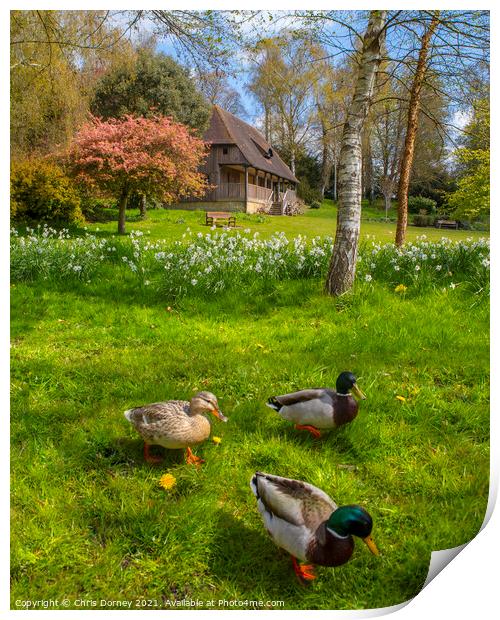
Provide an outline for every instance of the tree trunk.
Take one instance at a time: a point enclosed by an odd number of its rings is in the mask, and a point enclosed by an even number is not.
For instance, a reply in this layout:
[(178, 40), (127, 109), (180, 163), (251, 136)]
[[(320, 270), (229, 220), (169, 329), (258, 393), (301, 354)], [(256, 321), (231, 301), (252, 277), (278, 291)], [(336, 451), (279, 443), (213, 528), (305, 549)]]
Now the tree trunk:
[(343, 129), (338, 173), (339, 191), (339, 200), (335, 241), (325, 288), (330, 295), (340, 295), (352, 288), (354, 281), (360, 228), (361, 208), (362, 160), (362, 130), (369, 110), (370, 100), (374, 88), (376, 73), (380, 64), (382, 46), (385, 36), (385, 26), (387, 11), (372, 11), (364, 38), (354, 94)]
[(363, 132), (362, 139), (362, 194), (363, 198), (368, 198), (370, 205), (373, 203), (374, 196), (373, 177), (373, 165), (370, 130), (367, 132)]
[(388, 193), (384, 193), (385, 209), (385, 218), (387, 222), (388, 216), (388, 212), (391, 206), (391, 201), (392, 191)]
[(126, 209), (130, 192), (130, 189), (124, 188), (121, 194), (119, 201), (118, 232), (118, 234), (125, 234), (126, 230), (125, 231)]
[[(322, 199), (324, 198), (325, 192), (329, 185), (331, 174), (331, 162), (329, 145), (328, 140), (328, 134), (327, 129), (323, 121), (321, 122), (322, 128), (322, 151), (321, 174), (321, 186), (320, 190)], [(319, 110), (319, 104), (318, 107)]]
[(293, 145), (291, 150), (290, 157), (290, 169), (293, 175), (295, 176), (295, 169), (296, 165), (295, 158), (295, 148)]
[(333, 195), (334, 201), (337, 201), (337, 161), (335, 157), (333, 168), (334, 177), (333, 184)]
[(146, 196), (145, 194), (141, 194), (139, 204), (139, 209), (140, 215), (142, 219), (145, 219), (147, 214), (147, 201)]
[(398, 203), (398, 214), (395, 244), (400, 247), (405, 241), (408, 219), (408, 195), (411, 172), (413, 162), (415, 142), (418, 125), (418, 114), (420, 105), (421, 91), (427, 68), (427, 60), (430, 42), (433, 34), (438, 24), (438, 18), (439, 12), (435, 12), (428, 29), (423, 35), (415, 74), (410, 94), (406, 134), (397, 193)]

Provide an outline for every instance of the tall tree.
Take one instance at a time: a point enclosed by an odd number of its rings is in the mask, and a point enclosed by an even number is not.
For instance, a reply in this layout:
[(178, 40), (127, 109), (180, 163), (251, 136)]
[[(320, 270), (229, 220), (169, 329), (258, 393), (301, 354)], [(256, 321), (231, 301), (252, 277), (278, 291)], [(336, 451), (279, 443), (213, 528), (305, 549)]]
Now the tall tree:
[(127, 115), (150, 116), (159, 114), (172, 117), (176, 121), (201, 132), (206, 128), (210, 115), (210, 107), (196, 87), (195, 81), (190, 77), (189, 72), (171, 58), (163, 54), (154, 52), (147, 48), (139, 50), (136, 65), (125, 64), (102, 76), (96, 88), (91, 105), (92, 114), (105, 118), (117, 118)]
[(246, 116), (246, 111), (239, 92), (229, 84), (227, 75), (220, 70), (208, 71), (203, 72), (197, 76), (196, 82), (199, 89), (209, 103), (213, 105), (217, 105), (237, 116)]
[(404, 133), (404, 124), (406, 109), (405, 102), (401, 100), (399, 91), (388, 79), (378, 93), (379, 102), (374, 104), (371, 112), (372, 120), (372, 137), (375, 166), (375, 174), (380, 190), (384, 197), (384, 201), (386, 217), (391, 206), (391, 200), (396, 188), (401, 156)]
[(339, 200), (335, 241), (326, 284), (326, 291), (333, 295), (340, 295), (352, 288), (354, 281), (360, 229), (361, 209), (361, 174), (362, 170), (361, 151), (362, 131), (368, 111), (377, 73), (381, 60), (382, 47), (384, 42), (387, 11), (371, 11), (361, 50), (354, 94), (343, 129), (339, 169)]
[(311, 85), (317, 78), (316, 69), (311, 51), (311, 46), (291, 33), (286, 33), (278, 37), (262, 40), (255, 49), (256, 65), (250, 88), (255, 95), (262, 96), (261, 103), (271, 117), (270, 133), (274, 136), (284, 156), (288, 159), (291, 170), (295, 173), (297, 153), (308, 139), (313, 118), (314, 102)]
[(408, 196), (413, 158), (418, 125), (418, 117), (422, 88), (427, 70), (429, 48), (432, 37), (439, 23), (439, 10), (433, 14), (431, 20), (422, 37), (420, 50), (413, 80), (411, 85), (406, 132), (397, 194), (398, 200), (398, 215), (395, 241), (396, 245), (401, 246), (405, 240), (408, 218)]
[(25, 10), (11, 12), (11, 39), (10, 43), (11, 65), (11, 118), (11, 151), (13, 156), (20, 157), (36, 152), (45, 153), (70, 140), (76, 128), (84, 121), (89, 105), (89, 98), (99, 74), (115, 64), (133, 56), (133, 50), (121, 31), (111, 24), (107, 11), (45, 11)]
[(351, 88), (350, 71), (346, 65), (334, 66), (328, 57), (326, 50), (321, 46), (313, 46), (312, 51), (315, 63), (316, 77), (312, 84), (315, 102), (314, 119), (312, 129), (317, 137), (317, 151), (321, 166), (320, 195), (324, 198), (325, 191), (330, 185), (330, 180), (333, 172), (334, 179), (333, 186), (335, 196), (336, 190), (336, 171), (340, 147), (341, 129), (345, 116), (348, 103), (347, 93)]

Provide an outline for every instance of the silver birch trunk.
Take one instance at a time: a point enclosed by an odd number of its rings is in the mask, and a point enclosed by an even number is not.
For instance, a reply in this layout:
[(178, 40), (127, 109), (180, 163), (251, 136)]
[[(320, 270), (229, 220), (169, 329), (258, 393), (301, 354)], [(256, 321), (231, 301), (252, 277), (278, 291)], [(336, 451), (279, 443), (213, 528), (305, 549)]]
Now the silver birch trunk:
[(330, 295), (340, 295), (351, 289), (354, 282), (360, 229), (362, 186), (362, 130), (368, 113), (375, 82), (376, 74), (380, 64), (382, 47), (385, 37), (385, 28), (387, 11), (371, 11), (363, 43), (354, 95), (348, 113), (343, 130), (338, 172), (338, 196), (339, 200), (335, 241), (325, 288)]

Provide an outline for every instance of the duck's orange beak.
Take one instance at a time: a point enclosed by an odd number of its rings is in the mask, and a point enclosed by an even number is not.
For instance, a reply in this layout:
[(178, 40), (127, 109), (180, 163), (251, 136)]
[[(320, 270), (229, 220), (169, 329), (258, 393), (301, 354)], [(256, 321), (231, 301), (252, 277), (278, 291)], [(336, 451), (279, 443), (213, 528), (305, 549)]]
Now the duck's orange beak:
[(375, 543), (372, 538), (371, 535), (368, 536), (362, 539), (368, 547), (372, 554), (376, 555), (376, 556), (380, 555)]
[(226, 416), (225, 417), (218, 407), (214, 407), (212, 410), (213, 415), (220, 420), (227, 423), (228, 419)]

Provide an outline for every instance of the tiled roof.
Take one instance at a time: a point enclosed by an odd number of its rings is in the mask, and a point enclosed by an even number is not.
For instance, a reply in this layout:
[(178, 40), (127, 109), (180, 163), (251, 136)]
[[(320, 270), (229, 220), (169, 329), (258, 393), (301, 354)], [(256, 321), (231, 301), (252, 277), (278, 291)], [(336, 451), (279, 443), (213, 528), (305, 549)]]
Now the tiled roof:
[[(295, 182), (299, 182), (289, 168), (266, 141), (262, 134), (253, 127), (215, 104), (213, 111), (210, 125), (204, 135), (205, 141), (214, 144), (236, 144), (239, 148), (247, 161), (251, 166), (263, 171), (272, 173), (280, 177)], [(269, 153), (273, 154), (269, 158)]]

